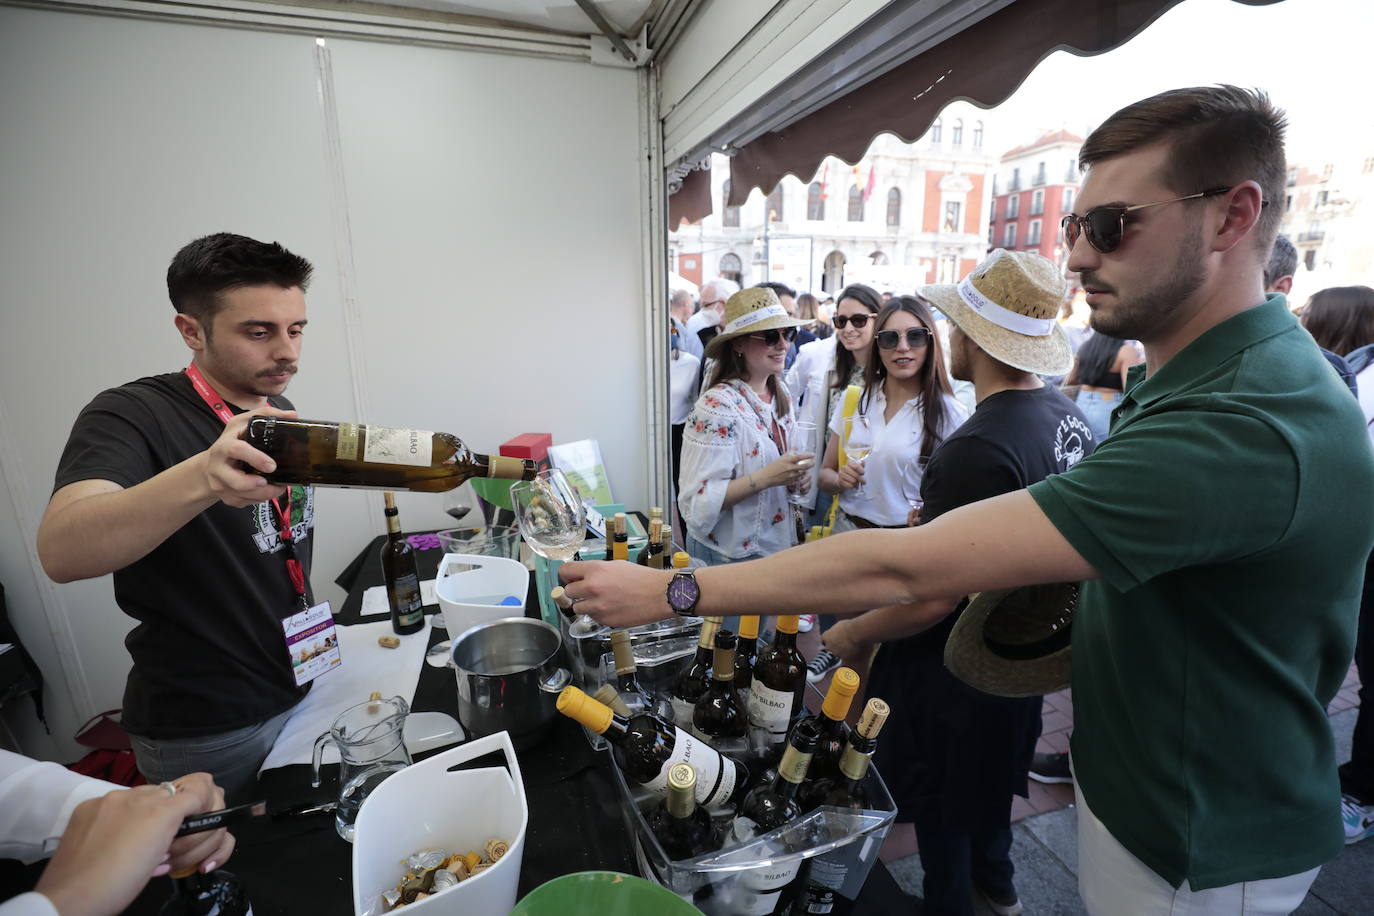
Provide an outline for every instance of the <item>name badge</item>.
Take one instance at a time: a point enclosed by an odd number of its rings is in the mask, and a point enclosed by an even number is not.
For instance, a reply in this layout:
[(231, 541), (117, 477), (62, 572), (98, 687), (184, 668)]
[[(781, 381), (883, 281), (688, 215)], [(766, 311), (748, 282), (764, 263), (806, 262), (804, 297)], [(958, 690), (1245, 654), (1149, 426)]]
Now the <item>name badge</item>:
[(338, 635), (328, 600), (283, 620), (286, 647), (297, 686), (303, 686), (321, 675), (338, 667), (342, 661), (338, 641)]

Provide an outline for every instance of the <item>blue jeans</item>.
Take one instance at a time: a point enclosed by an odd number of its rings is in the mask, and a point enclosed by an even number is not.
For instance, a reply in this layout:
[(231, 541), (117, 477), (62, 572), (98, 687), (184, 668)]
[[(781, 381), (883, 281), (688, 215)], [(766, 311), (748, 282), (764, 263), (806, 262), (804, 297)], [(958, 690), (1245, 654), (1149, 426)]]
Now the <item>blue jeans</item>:
[(1118, 392), (1109, 394), (1101, 392), (1080, 391), (1077, 393), (1076, 404), (1083, 413), (1094, 436), (1094, 446), (1100, 444), (1108, 435), (1112, 410), (1121, 402), (1122, 394)]
[(183, 738), (153, 739), (131, 734), (130, 739), (139, 770), (150, 783), (169, 781), (191, 772), (208, 772), (225, 792), (227, 805), (249, 800), (245, 796), (255, 783), (258, 769), (266, 758), (294, 707), (264, 722), (220, 734)]

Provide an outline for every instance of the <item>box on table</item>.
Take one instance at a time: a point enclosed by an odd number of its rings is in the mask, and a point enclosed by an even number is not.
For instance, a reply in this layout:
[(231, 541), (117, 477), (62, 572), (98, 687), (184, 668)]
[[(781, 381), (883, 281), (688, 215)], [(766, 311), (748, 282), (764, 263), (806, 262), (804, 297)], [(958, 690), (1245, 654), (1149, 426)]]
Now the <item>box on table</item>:
[(503, 456), (532, 460), (542, 469), (549, 467), (548, 450), (552, 443), (552, 436), (548, 433), (525, 433), (508, 440), (499, 447), (499, 454)]

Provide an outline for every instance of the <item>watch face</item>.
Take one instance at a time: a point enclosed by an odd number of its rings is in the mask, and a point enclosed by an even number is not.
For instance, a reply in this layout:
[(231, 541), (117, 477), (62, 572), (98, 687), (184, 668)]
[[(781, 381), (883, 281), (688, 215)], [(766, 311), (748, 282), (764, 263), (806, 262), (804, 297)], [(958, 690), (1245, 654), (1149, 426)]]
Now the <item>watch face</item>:
[(667, 596), (670, 606), (676, 611), (687, 611), (693, 609), (700, 595), (698, 584), (693, 576), (685, 574), (678, 574), (670, 581), (667, 591)]

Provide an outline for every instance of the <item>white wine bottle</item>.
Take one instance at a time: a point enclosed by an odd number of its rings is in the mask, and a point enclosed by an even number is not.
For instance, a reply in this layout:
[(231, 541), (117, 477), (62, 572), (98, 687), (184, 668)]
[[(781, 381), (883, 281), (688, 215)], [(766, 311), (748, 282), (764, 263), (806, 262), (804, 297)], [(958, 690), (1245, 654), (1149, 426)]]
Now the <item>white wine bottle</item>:
[(777, 749), (786, 739), (789, 726), (801, 711), (806, 678), (805, 661), (796, 649), (797, 615), (784, 615), (777, 618), (776, 634), (773, 642), (758, 651), (753, 673), (753, 679), (746, 705), (750, 725), (754, 730), (757, 745), (766, 749)]
[(518, 480), (533, 480), (538, 468), (533, 461), (474, 453), (459, 439), (449, 433), (345, 423), (270, 417), (253, 417), (243, 435), (244, 440), (276, 461), (276, 470), (264, 475), (272, 483), (438, 492), (453, 489), (472, 477), (491, 477)]
[(677, 762), (670, 767), (667, 783), (669, 792), (663, 802), (651, 812), (646, 821), (670, 859), (679, 860), (694, 858), (719, 848), (719, 843), (715, 838), (711, 819), (706, 810), (698, 805), (695, 797), (696, 775), (695, 768), (689, 763)]

